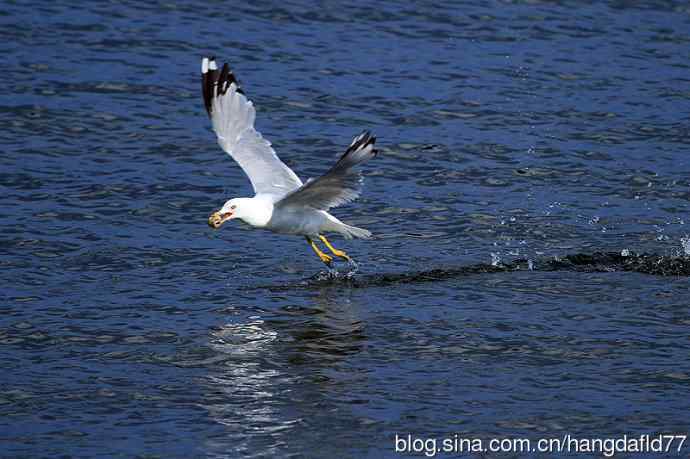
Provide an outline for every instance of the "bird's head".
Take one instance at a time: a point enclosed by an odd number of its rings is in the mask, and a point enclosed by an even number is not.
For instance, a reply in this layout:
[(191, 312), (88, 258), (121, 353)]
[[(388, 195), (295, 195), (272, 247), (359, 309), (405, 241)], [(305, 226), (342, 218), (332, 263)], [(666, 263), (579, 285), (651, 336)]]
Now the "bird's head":
[(239, 198), (235, 198), (227, 201), (220, 210), (217, 211), (210, 215), (208, 223), (212, 228), (217, 229), (224, 223), (229, 220), (242, 217), (244, 211), (243, 206), (243, 199)]

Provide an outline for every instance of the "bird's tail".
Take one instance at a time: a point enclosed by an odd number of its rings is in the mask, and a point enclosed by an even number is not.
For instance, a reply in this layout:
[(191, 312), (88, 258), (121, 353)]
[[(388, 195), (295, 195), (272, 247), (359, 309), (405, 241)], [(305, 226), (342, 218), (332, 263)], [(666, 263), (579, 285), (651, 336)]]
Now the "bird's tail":
[(357, 238), (360, 239), (367, 239), (371, 238), (372, 234), (371, 232), (365, 229), (344, 224), (342, 226), (339, 230), (343, 236), (347, 239)]

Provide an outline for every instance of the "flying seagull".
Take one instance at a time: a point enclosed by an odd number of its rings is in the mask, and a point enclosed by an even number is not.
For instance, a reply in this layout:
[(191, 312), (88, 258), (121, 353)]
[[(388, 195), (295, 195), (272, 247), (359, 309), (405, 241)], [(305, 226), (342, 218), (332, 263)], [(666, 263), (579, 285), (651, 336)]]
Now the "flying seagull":
[(285, 164), (278, 158), (270, 143), (254, 128), (255, 110), (252, 102), (248, 100), (227, 63), (219, 70), (214, 57), (202, 59), (202, 90), (206, 110), (210, 118), (220, 146), (239, 164), (251, 182), (255, 193), (255, 197), (230, 199), (221, 208), (209, 216), (208, 224), (217, 230), (225, 221), (238, 218), (255, 228), (266, 229), (277, 233), (303, 235), (313, 250), (327, 266), (331, 266), (334, 257), (323, 252), (315, 242), (318, 238), (337, 257), (352, 262), (351, 258), (343, 251), (335, 248), (322, 233), (337, 232), (347, 239), (372, 237), (368, 230), (344, 224), (327, 210), (355, 200), (361, 192), (362, 177), (354, 167), (376, 156), (375, 137), (366, 131), (355, 137), (345, 152), (331, 169), (318, 179), (310, 179), (305, 183)]

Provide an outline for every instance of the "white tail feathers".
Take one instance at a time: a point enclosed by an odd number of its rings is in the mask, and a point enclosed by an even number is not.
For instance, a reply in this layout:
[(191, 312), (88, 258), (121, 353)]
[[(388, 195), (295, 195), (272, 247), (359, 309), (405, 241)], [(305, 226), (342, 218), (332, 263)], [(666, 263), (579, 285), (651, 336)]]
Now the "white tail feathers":
[(343, 236), (347, 239), (357, 238), (358, 239), (367, 239), (371, 238), (372, 234), (371, 232), (365, 229), (344, 224), (339, 230)]

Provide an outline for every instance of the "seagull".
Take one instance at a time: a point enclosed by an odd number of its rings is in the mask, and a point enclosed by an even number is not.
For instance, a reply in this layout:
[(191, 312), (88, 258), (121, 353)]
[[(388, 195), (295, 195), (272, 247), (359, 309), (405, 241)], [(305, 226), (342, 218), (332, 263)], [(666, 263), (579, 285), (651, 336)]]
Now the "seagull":
[[(353, 168), (377, 155), (377, 151), (374, 147), (376, 139), (367, 130), (356, 136), (340, 159), (321, 177), (303, 182), (287, 165), (280, 160), (270, 143), (254, 128), (255, 108), (245, 94), (226, 62), (220, 71), (214, 58), (203, 57), (201, 68), (203, 99), (220, 147), (236, 161), (248, 177), (253, 187), (255, 196), (230, 199), (217, 211), (210, 215), (208, 225), (217, 230), (226, 221), (238, 218), (253, 227), (283, 234), (302, 235), (322, 262), (328, 266), (332, 266), (333, 256), (354, 263), (347, 253), (334, 247), (323, 234), (329, 232), (339, 233), (347, 239), (357, 238), (366, 239), (372, 236), (368, 230), (348, 225), (329, 213), (328, 210), (355, 200), (361, 192), (362, 176)], [(319, 239), (334, 256), (326, 254), (315, 243)]]

